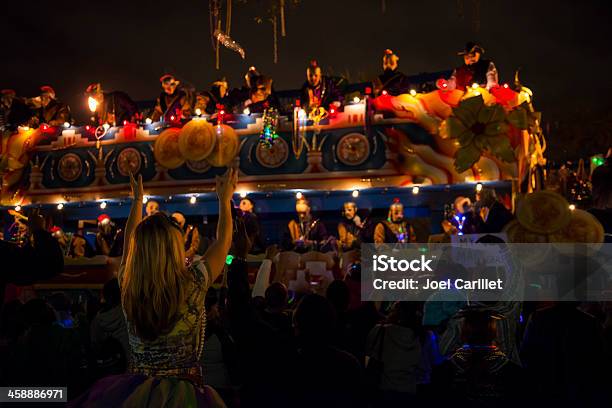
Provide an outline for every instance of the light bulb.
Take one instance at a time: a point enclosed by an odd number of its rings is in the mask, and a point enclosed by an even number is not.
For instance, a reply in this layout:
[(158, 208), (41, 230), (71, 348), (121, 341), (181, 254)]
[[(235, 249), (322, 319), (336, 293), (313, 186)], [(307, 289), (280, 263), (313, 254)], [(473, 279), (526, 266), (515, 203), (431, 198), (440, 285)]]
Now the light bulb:
[(242, 191), (241, 193), (240, 191), (240, 197), (243, 198), (247, 197), (247, 193), (248, 194), (246, 191)]
[(354, 104), (355, 103), (359, 103), (360, 102), (360, 98), (357, 96), (356, 95), (353, 99)]
[(412, 194), (415, 195), (419, 194), (420, 190), (419, 186), (413, 186), (412, 189)]
[(357, 198), (359, 195), (359, 191), (357, 190), (353, 190), (352, 195), (353, 198)]
[(298, 199), (298, 200), (302, 198), (303, 198), (303, 196), (302, 192), (297, 192), (296, 195), (296, 199)]
[(416, 90), (412, 89), (410, 91), (410, 95), (415, 96), (416, 96), (417, 93)]
[(570, 204), (569, 207), (570, 210), (573, 211), (577, 208), (576, 207), (575, 204)]
[(479, 86), (479, 84), (477, 83), (473, 83), (472, 86), (473, 89), (477, 89)]
[(18, 205), (16, 206), (15, 207), (15, 211), (20, 212), (22, 208), (20, 207), (22, 206)]
[(66, 128), (68, 128), (72, 125), (68, 122), (64, 122), (63, 126)]
[(483, 188), (483, 184), (481, 183), (477, 183), (475, 188), (476, 192), (481, 192)]
[(250, 115), (250, 113), (251, 113), (249, 108), (247, 107), (243, 110), (243, 114), (246, 115)]
[(195, 114), (198, 116), (199, 116), (203, 113), (202, 112), (200, 108), (196, 108), (195, 110)]
[(152, 119), (150, 118), (146, 118), (145, 123), (150, 125), (152, 123)]
[(191, 196), (189, 201), (191, 205), (192, 204), (195, 204), (197, 201), (197, 197), (195, 196)]
[(104, 201), (100, 203), (100, 207), (101, 209), (105, 209), (107, 207), (107, 203)]
[(57, 205), (57, 209), (60, 210), (62, 210), (64, 206), (64, 204), (62, 203), (58, 203)]

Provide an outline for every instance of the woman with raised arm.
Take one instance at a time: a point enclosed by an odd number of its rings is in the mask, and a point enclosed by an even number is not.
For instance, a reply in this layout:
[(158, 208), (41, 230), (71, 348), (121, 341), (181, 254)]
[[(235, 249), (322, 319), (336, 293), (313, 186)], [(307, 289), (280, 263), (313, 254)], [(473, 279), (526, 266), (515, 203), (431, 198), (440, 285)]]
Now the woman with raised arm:
[(186, 263), (182, 231), (172, 219), (159, 212), (142, 220), (142, 204), (143, 190), (141, 177), (136, 181), (131, 176), (131, 184), (133, 201), (126, 227), (124, 253), (118, 276), (122, 293), (122, 305), (127, 324), (132, 362), (128, 373), (105, 378), (97, 382), (89, 391), (72, 402), (72, 406), (113, 407), (117, 406), (159, 407), (225, 407), (224, 403), (213, 389), (204, 385), (200, 361), (204, 339), (205, 321), (204, 299), (208, 287), (221, 274), (232, 239), (231, 197), (235, 190), (237, 181), (237, 170), (229, 169), (226, 174), (216, 180), (216, 189), (219, 200), (219, 220), (217, 228), (217, 238), (202, 258), (196, 256), (190, 264)]

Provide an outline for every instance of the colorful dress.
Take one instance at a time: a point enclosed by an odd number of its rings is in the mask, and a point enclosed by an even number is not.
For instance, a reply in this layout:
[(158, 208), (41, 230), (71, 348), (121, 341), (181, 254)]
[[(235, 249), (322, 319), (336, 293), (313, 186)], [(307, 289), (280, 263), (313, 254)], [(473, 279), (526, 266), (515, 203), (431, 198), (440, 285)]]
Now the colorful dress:
[[(87, 392), (71, 402), (69, 406), (108, 407), (225, 407), (224, 403), (212, 388), (205, 386), (200, 363), (204, 342), (206, 319), (204, 305), (205, 294), (211, 281), (209, 270), (200, 257), (196, 257), (189, 269), (192, 273), (193, 279), (189, 284), (186, 301), (181, 311), (181, 316), (170, 333), (160, 336), (152, 341), (146, 341), (136, 335), (132, 322), (127, 321), (127, 325), (131, 352), (131, 364), (127, 374), (111, 376), (100, 380)], [(120, 278), (123, 270), (119, 271)]]

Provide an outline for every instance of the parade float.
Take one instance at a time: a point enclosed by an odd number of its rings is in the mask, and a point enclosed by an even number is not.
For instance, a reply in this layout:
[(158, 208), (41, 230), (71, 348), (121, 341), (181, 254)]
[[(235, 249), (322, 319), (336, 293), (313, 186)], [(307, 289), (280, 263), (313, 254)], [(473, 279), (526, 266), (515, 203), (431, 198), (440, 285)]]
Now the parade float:
[(43, 124), (37, 129), (21, 128), (3, 141), (2, 158), (2, 206), (62, 204), (122, 200), (129, 194), (129, 173), (142, 174), (148, 196), (194, 196), (214, 191), (214, 176), (222, 173), (227, 165), (240, 168), (239, 191), (251, 193), (290, 190), (344, 191), (485, 182), (512, 181), (525, 191), (538, 188), (540, 173), (536, 170), (544, 164), (545, 142), (539, 126), (540, 116), (531, 103), (531, 91), (525, 87), (515, 90), (506, 84), (488, 90), (475, 84), (466, 91), (446, 90), (446, 81), (438, 80), (438, 90), (426, 93), (413, 92), (397, 96), (381, 95), (373, 99), (367, 93), (353, 96), (341, 111), (319, 109), (308, 113), (296, 105), (292, 115), (283, 116), (271, 108), (262, 115), (228, 115), (221, 109), (213, 116), (197, 115), (189, 119), (163, 123), (125, 123), (121, 126), (74, 126), (68, 123), (61, 127), (53, 127)]

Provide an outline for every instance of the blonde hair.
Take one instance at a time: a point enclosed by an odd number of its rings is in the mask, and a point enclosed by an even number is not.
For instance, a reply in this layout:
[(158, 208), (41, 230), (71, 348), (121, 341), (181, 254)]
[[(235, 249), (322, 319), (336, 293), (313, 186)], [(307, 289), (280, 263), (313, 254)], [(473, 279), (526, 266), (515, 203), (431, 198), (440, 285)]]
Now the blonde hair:
[(188, 273), (185, 263), (185, 254), (183, 237), (179, 227), (161, 212), (144, 219), (137, 227), (129, 245), (125, 268), (122, 279), (122, 305), (128, 320), (134, 328), (137, 335), (143, 339), (151, 341), (161, 335), (169, 333), (173, 328), (180, 315), (181, 308), (185, 300), (188, 277)]

